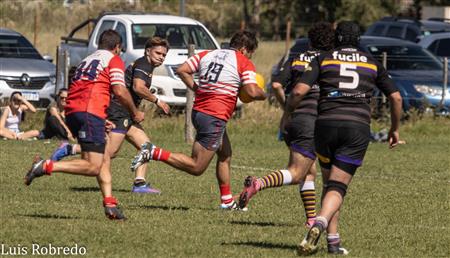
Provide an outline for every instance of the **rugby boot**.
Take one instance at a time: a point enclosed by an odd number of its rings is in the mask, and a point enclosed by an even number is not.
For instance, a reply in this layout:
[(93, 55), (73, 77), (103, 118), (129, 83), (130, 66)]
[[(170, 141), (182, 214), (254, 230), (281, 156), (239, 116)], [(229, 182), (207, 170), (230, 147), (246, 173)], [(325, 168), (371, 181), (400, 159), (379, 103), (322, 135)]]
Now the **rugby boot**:
[(45, 160), (43, 160), (40, 156), (36, 155), (34, 159), (32, 165), (32, 166), (25, 176), (24, 179), (24, 181), (27, 186), (31, 184), (33, 180), (37, 177), (40, 177), (46, 174), (44, 168), (44, 164)]
[(248, 203), (251, 198), (259, 191), (260, 187), (260, 183), (256, 177), (252, 176), (249, 176), (245, 179), (244, 184), (244, 188), (240, 195), (239, 200), (239, 208), (243, 209), (248, 206)]
[(303, 239), (298, 248), (298, 251), (299, 255), (309, 255), (314, 253), (317, 251), (319, 239), (321, 234), (324, 230), (323, 226), (319, 223), (315, 223), (310, 229), (307, 234), (305, 238)]
[(335, 244), (329, 244), (327, 245), (328, 249), (328, 253), (330, 254), (337, 255), (348, 255), (349, 251), (339, 245), (341, 244), (339, 243)]
[(240, 208), (237, 202), (233, 200), (232, 202), (228, 204), (222, 203), (221, 204), (219, 207), (221, 210), (233, 210), (244, 211), (248, 211), (248, 207)]
[(155, 194), (161, 194), (161, 192), (159, 189), (153, 188), (150, 184), (146, 183), (142, 185), (136, 185), (134, 184), (132, 188), (132, 192), (134, 193), (138, 193)]
[(131, 167), (130, 167), (132, 172), (137, 171), (135, 170), (143, 164), (151, 160), (154, 150), (156, 147), (156, 146), (149, 142), (146, 142), (141, 145), (141, 149), (137, 155), (134, 158), (131, 163)]
[(103, 201), (104, 210), (106, 217), (110, 219), (111, 220), (124, 220), (126, 219), (121, 210), (117, 207), (118, 201), (113, 197), (105, 197)]
[(58, 161), (67, 156), (71, 155), (72, 150), (72, 146), (67, 142), (65, 141), (64, 140), (52, 154), (50, 159), (53, 161)]

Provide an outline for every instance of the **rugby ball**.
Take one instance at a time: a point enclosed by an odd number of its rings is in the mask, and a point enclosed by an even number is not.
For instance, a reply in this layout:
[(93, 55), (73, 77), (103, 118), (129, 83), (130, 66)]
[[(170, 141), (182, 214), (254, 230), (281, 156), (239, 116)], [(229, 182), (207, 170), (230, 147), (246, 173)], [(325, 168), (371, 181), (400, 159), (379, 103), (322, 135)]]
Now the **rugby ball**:
[[(252, 101), (252, 100), (248, 94), (245, 91), (241, 90), (239, 92), (239, 99), (244, 103), (248, 103)], [(261, 74), (257, 73), (256, 74), (256, 80), (258, 87), (265, 91), (265, 83), (264, 78)]]

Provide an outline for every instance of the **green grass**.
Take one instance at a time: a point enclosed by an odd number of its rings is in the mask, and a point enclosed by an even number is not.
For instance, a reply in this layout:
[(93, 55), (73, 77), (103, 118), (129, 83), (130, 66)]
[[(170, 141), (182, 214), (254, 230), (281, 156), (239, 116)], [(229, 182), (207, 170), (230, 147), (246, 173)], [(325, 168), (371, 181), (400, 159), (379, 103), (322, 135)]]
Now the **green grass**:
[[(177, 256), (200, 257), (296, 257), (296, 247), (305, 232), (303, 209), (295, 186), (273, 189), (262, 192), (252, 199), (248, 213), (218, 211), (219, 197), (213, 165), (200, 177), (192, 177), (155, 161), (149, 167), (149, 180), (164, 192), (159, 196), (130, 194), (132, 175), (127, 167), (135, 151), (126, 143), (118, 158), (113, 161), (114, 194), (119, 200), (128, 219), (125, 223), (109, 222), (103, 215), (100, 195), (94, 178), (80, 177), (55, 173), (50, 177), (39, 178), (29, 187), (23, 186), (22, 177), (29, 166), (33, 155), (37, 153), (49, 155), (58, 142), (45, 143), (40, 141), (21, 142), (1, 140), (0, 144), (1, 242), (7, 246), (29, 246), (33, 243), (67, 246), (85, 246), (89, 257), (160, 257)], [(340, 231), (345, 247), (349, 249), (351, 257), (449, 257), (450, 225), (449, 193), (450, 173), (449, 168), (450, 120), (427, 118), (404, 126), (401, 135), (409, 143), (391, 151), (383, 144), (370, 144), (363, 167), (357, 173), (351, 185), (343, 208)], [(260, 104), (246, 107), (243, 119), (230, 121), (228, 129), (233, 147), (232, 189), (236, 195), (240, 190), (245, 175), (265, 175), (272, 169), (284, 168), (288, 159), (285, 145), (275, 140), (279, 111)], [(183, 142), (183, 117), (166, 119), (151, 119), (145, 125), (154, 142), (170, 150), (190, 153), (190, 146)], [(39, 127), (38, 118), (30, 116), (27, 127)], [(321, 248), (316, 257), (326, 256), (325, 241), (321, 239)], [(316, 188), (321, 189), (320, 176)]]

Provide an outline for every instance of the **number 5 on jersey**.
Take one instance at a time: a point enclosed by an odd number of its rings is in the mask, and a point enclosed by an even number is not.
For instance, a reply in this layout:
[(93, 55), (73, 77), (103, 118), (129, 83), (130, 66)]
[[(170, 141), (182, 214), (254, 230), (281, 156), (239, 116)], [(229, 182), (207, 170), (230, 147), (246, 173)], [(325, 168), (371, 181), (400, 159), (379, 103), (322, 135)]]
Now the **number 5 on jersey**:
[(352, 78), (352, 82), (339, 82), (339, 88), (348, 89), (355, 89), (358, 87), (359, 83), (359, 75), (356, 70), (357, 68), (356, 64), (345, 63), (341, 63), (343, 64), (340, 64), (340, 76), (346, 77), (350, 77)]

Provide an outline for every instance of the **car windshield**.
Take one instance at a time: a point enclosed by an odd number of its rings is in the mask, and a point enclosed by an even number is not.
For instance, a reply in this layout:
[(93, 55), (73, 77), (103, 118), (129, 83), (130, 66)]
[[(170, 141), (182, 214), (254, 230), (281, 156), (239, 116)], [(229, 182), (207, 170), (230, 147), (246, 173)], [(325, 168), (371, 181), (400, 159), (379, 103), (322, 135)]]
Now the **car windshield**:
[(442, 69), (442, 65), (439, 60), (426, 50), (422, 49), (421, 47), (411, 46), (376, 46), (372, 45), (367, 47), (370, 53), (377, 59), (382, 62), (383, 51), (387, 53), (387, 70), (438, 70)]
[(37, 51), (31, 44), (27, 39), (21, 36), (5, 35), (0, 35), (0, 57), (5, 58), (17, 58), (38, 59), (42, 59), (41, 55)]
[(217, 49), (213, 41), (206, 31), (201, 26), (195, 25), (164, 24), (136, 24), (132, 26), (132, 31), (133, 45), (134, 49), (143, 49), (148, 38), (156, 36), (167, 39), (171, 49), (187, 49), (189, 44), (195, 44), (195, 49)]

